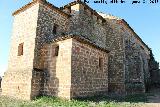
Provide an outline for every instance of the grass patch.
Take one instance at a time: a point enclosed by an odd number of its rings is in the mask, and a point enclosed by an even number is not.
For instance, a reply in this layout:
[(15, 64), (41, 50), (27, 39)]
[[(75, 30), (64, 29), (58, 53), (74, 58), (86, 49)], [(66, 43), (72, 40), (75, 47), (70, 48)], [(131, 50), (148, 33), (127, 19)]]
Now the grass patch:
[[(70, 101), (57, 98), (53, 97), (46, 97), (48, 96), (39, 97), (32, 101), (26, 101), (18, 100), (2, 96), (0, 98), (0, 107), (137, 107), (142, 105), (146, 100), (146, 96), (142, 95), (133, 95), (127, 96), (123, 98), (119, 97), (101, 97), (91, 97), (86, 99), (82, 99), (72, 100)], [(139, 103), (140, 102), (142, 103)]]

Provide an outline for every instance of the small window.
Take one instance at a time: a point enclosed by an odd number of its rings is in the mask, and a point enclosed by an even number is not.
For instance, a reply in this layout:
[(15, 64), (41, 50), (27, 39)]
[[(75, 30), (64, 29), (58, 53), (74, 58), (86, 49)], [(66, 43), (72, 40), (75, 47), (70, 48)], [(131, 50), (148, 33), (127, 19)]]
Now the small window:
[(71, 7), (72, 6), (68, 7), (69, 13), (71, 13)]
[(57, 29), (58, 25), (56, 24), (54, 24), (53, 29), (53, 34), (57, 34)]
[(99, 67), (102, 71), (103, 65), (103, 58), (99, 58)]
[(58, 56), (59, 50), (59, 46), (55, 46), (54, 48), (53, 46), (53, 56)]
[(22, 44), (19, 44), (18, 49), (18, 56), (24, 55), (23, 54), (23, 47), (24, 43), (20, 43)]

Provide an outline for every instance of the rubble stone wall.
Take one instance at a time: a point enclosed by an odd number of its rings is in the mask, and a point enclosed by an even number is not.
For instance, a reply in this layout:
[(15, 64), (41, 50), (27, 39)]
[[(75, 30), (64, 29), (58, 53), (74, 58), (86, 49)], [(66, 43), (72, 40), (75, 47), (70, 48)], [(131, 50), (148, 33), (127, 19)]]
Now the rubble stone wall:
[[(136, 36), (124, 23), (121, 19), (110, 17), (104, 17), (105, 20), (96, 12), (85, 5), (80, 3), (80, 4), (73, 5), (65, 10), (69, 15), (65, 14), (59, 9), (48, 3), (44, 0), (37, 0), (28, 8), (20, 10), (15, 16), (14, 19), (9, 60), (8, 69), (2, 81), (2, 95), (12, 96), (21, 99), (29, 99), (39, 95), (45, 95), (62, 97), (68, 99), (76, 97), (82, 97), (98, 95), (110, 93), (114, 93), (118, 94), (144, 92), (150, 79), (150, 74), (149, 70), (157, 71), (156, 62), (150, 60), (150, 51)], [(62, 40), (55, 42), (54, 39), (58, 36), (63, 36), (68, 34), (82, 36), (89, 41), (99, 47), (110, 50), (109, 54), (97, 48), (91, 44), (84, 43), (73, 38)], [(18, 57), (18, 48), (21, 43), (23, 44), (23, 54)], [(59, 46), (58, 56), (53, 56), (55, 48), (55, 46)], [(57, 27), (56, 34), (53, 32), (55, 24)], [(150, 68), (148, 67), (149, 60), (151, 64)]]
[(87, 38), (98, 46), (105, 48), (111, 51), (109, 54), (109, 64), (108, 68), (109, 86), (109, 91), (111, 91), (117, 93), (124, 93), (125, 91), (125, 83), (124, 85), (125, 77), (125, 73), (124, 75), (125, 70), (124, 65), (125, 51), (124, 47), (123, 38), (121, 34), (119, 34), (119, 27), (117, 27), (116, 20), (111, 20), (104, 22), (103, 22), (101, 18), (97, 17), (97, 15), (93, 14), (94, 12), (88, 9), (84, 6), (81, 4), (79, 4), (78, 9), (73, 8), (72, 13), (71, 11), (72, 16), (71, 19), (70, 28), (72, 28), (71, 32), (78, 35), (83, 36)]
[[(37, 25), (37, 31), (36, 38), (35, 40), (36, 44), (34, 52), (35, 53), (34, 56), (34, 68), (38, 68), (40, 69), (44, 66), (42, 65), (41, 65), (40, 61), (39, 61), (41, 57), (40, 51), (39, 51), (43, 46), (46, 43), (48, 43), (52, 41), (56, 36), (60, 36), (65, 35), (69, 28), (68, 25), (69, 25), (68, 23), (68, 19), (69, 21), (68, 17), (64, 16), (59, 13), (42, 2), (43, 3), (40, 3), (38, 14)], [(56, 24), (57, 26), (57, 30), (55, 35), (53, 32), (53, 28)]]
[[(56, 82), (59, 81), (55, 75), (53, 75), (57, 72), (52, 72), (52, 70), (48, 70), (48, 68), (45, 68), (44, 65), (44, 56), (42, 56), (41, 50), (42, 50), (44, 45), (53, 41), (53, 40), (56, 36), (60, 36), (65, 35), (69, 28), (68, 25), (68, 20), (69, 18), (61, 14), (51, 7), (49, 6), (44, 2), (40, 2), (39, 7), (37, 23), (37, 29), (35, 41), (34, 59), (33, 66), (35, 68), (43, 71), (44, 72), (34, 71), (32, 79), (32, 96), (41, 95), (61, 96), (63, 96), (69, 97), (69, 95), (63, 95), (64, 92), (59, 92), (57, 91), (62, 90), (62, 86), (61, 85), (61, 89), (56, 88), (57, 85), (60, 85)], [(57, 26), (56, 33), (56, 34), (53, 33), (53, 29), (55, 25)], [(43, 82), (45, 84), (43, 88), (42, 86)], [(50, 75), (51, 72), (51, 78), (47, 77)], [(66, 88), (66, 93), (69, 91)], [(51, 80), (46, 80), (46, 78), (48, 78)], [(51, 54), (48, 54), (49, 56), (50, 58)], [(53, 61), (56, 61), (56, 59), (53, 59)], [(54, 78), (55, 79), (57, 80), (54, 81)], [(48, 48), (50, 52), (50, 50), (48, 47), (47, 50)], [(51, 62), (51, 59), (50, 60)], [(53, 80), (53, 83), (52, 81)]]
[(86, 37), (87, 38), (99, 46), (104, 48), (106, 45), (105, 46), (106, 38), (106, 34), (107, 24), (104, 25), (104, 24), (101, 19), (97, 19), (99, 18), (95, 15), (90, 13), (92, 12), (91, 11), (87, 9), (81, 4), (79, 4), (79, 8), (78, 9), (80, 10), (72, 10), (72, 14), (71, 12), (72, 17), (70, 18), (71, 20), (70, 25), (71, 31), (69, 31), (73, 34), (74, 34)]
[(95, 48), (94, 47), (87, 44), (84, 44), (74, 39), (73, 38), (72, 45), (72, 55), (71, 60), (72, 58), (71, 67), (71, 96), (72, 98), (79, 97), (86, 97), (100, 95), (104, 95), (108, 94), (108, 53), (105, 52)]
[(109, 92), (111, 93), (120, 94), (124, 94), (125, 92), (125, 63), (124, 65), (125, 59), (125, 55), (124, 42), (123, 35), (120, 30), (121, 26), (119, 26), (119, 21), (116, 19), (110, 19), (108, 18), (106, 19), (109, 24), (108, 31), (107, 29), (106, 43), (106, 47), (109, 47), (110, 52), (109, 55), (109, 64), (108, 68), (109, 72), (108, 74), (109, 80)]
[(149, 66), (148, 63), (150, 57), (149, 56), (149, 50), (144, 46), (140, 40), (136, 38), (136, 35), (135, 35), (127, 28), (123, 25), (122, 27), (124, 35), (125, 43), (125, 59), (126, 57), (125, 64), (125, 75), (126, 81), (125, 79), (126, 87), (126, 93), (130, 94), (133, 93), (138, 93), (145, 92), (147, 90), (150, 80)]

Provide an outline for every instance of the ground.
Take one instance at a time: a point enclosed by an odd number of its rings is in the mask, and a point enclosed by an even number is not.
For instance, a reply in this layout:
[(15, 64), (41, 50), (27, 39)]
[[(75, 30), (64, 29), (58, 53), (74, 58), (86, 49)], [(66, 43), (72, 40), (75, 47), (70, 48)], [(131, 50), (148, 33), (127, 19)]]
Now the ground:
[(39, 97), (32, 101), (28, 101), (16, 100), (11, 98), (3, 97), (5, 96), (0, 96), (0, 107), (160, 107), (160, 88), (152, 88), (152, 90), (145, 94), (130, 95), (123, 98), (121, 97), (116, 96), (109, 97), (111, 96), (103, 97), (94, 97), (86, 99), (71, 100), (71, 101), (59, 99), (60, 98), (46, 97)]
[(152, 88), (149, 93), (151, 94), (147, 96), (147, 104), (146, 102), (147, 107), (160, 107), (160, 88)]

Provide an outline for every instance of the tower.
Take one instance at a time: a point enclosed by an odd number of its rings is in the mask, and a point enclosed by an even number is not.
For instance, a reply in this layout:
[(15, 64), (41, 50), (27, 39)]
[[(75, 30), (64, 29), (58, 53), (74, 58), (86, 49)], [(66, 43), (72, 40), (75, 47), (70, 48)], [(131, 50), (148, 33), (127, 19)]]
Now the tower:
[(5, 95), (19, 98), (20, 99), (30, 99), (31, 97), (32, 91), (31, 93), (32, 88), (31, 86), (32, 80), (33, 64), (34, 60), (35, 40), (36, 36), (37, 22), (39, 6), (39, 1), (37, 0), (33, 0), (32, 2), (26, 5), (13, 13), (14, 18), (12, 34), (11, 39), (11, 44), (9, 60), (8, 64), (8, 68), (6, 72), (5, 73), (2, 83), (2, 95)]

